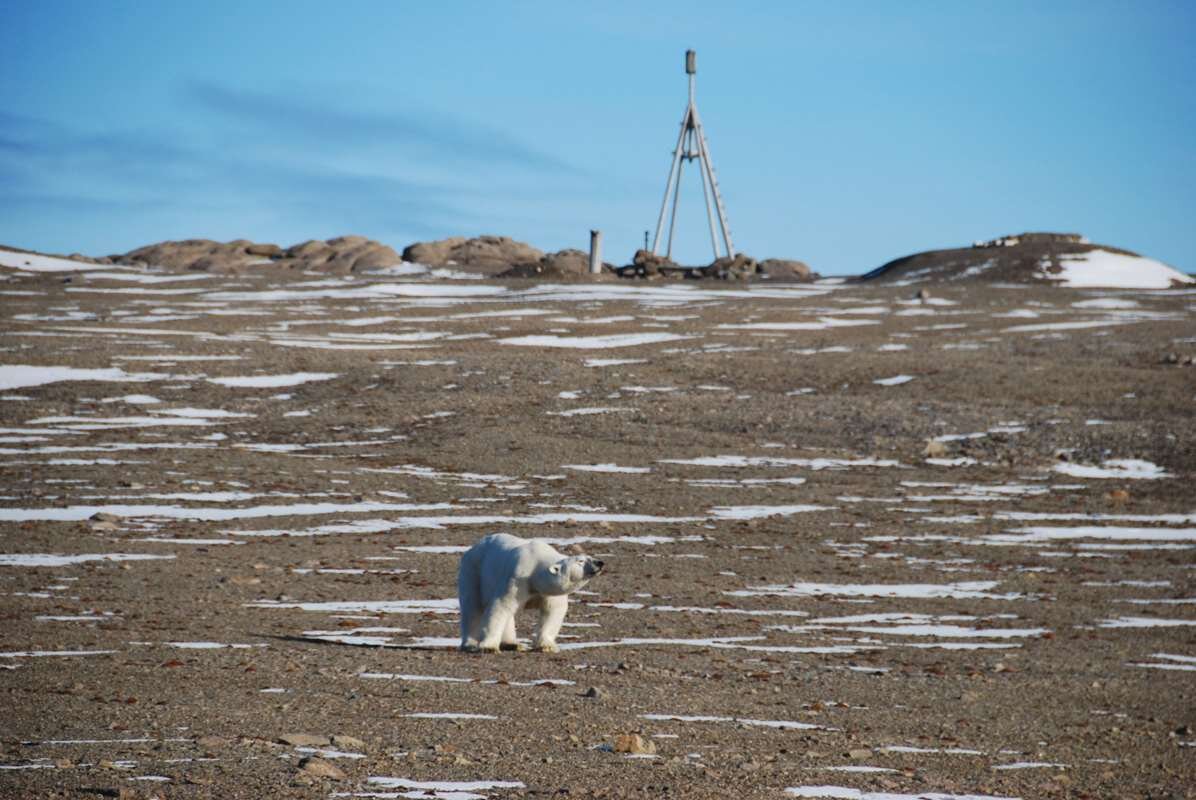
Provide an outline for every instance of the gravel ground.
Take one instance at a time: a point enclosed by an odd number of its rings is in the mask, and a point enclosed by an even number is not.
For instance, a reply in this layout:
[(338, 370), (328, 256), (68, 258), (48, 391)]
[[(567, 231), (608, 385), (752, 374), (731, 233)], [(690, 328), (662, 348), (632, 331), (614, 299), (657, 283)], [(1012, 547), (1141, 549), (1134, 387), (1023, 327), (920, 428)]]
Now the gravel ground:
[[(1196, 797), (1196, 466), (1194, 294), (953, 285), (918, 303), (907, 286), (646, 284), (379, 283), (368, 278), (279, 282), (260, 276), (141, 282), (144, 276), (10, 275), (4, 291), (0, 453), (0, 692), (0, 796), (7, 797), (831, 797)], [(573, 601), (559, 653), (462, 654), (456, 650), (455, 571), (460, 550), (496, 530), (580, 544), (608, 569)]]

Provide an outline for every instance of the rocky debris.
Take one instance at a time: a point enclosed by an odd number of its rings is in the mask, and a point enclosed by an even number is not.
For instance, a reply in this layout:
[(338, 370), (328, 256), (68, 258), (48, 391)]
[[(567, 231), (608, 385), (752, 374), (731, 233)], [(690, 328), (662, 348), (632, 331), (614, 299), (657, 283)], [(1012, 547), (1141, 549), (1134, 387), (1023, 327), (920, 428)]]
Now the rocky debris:
[[(518, 264), (496, 276), (500, 278), (572, 278), (590, 277), (589, 268), (589, 253), (576, 249), (567, 249), (547, 254), (536, 261)], [(604, 272), (609, 273), (614, 270), (613, 266), (603, 263)]]
[(1196, 365), (1196, 356), (1190, 355), (1181, 356), (1180, 354), (1173, 352), (1169, 352), (1161, 359), (1161, 363), (1172, 365), (1185, 366), (1191, 366)]
[(619, 753), (636, 754), (643, 754), (647, 755), (656, 753), (656, 744), (650, 740), (645, 739), (638, 734), (619, 734), (615, 739), (613, 746), (613, 752)]
[(694, 279), (711, 278), (726, 280), (749, 280), (755, 278), (764, 278), (777, 281), (809, 281), (818, 277), (804, 262), (780, 259), (769, 259), (759, 262), (743, 253), (717, 259), (707, 266), (687, 268), (677, 264), (666, 257), (653, 254), (650, 250), (637, 250), (631, 264), (614, 270), (622, 277), (657, 278), (690, 278)]
[(402, 260), (434, 267), (454, 267), (490, 275), (506, 272), (515, 266), (539, 262), (545, 255), (542, 251), (528, 244), (503, 236), (484, 235), (475, 238), (453, 237), (437, 241), (413, 243), (402, 251)]
[(240, 273), (265, 268), (280, 268), (297, 271), (315, 271), (342, 274), (397, 265), (401, 258), (393, 248), (362, 236), (342, 236), (325, 241), (309, 240), (285, 249), (275, 244), (260, 244), (241, 239), (225, 243), (202, 239), (162, 242), (133, 250), (121, 256), (111, 257), (115, 262), (124, 265), (165, 267), (169, 269), (226, 273)]
[(709, 276), (724, 279), (746, 280), (756, 275), (758, 271), (758, 264), (754, 259), (742, 253), (731, 256), (720, 257), (710, 264), (706, 271)]
[(632, 264), (619, 269), (618, 274), (622, 277), (643, 277), (650, 278), (659, 277), (662, 273), (662, 269), (679, 268), (677, 264), (666, 257), (657, 255), (645, 249), (638, 249), (633, 257)]
[(345, 780), (347, 776), (342, 770), (327, 760), (313, 756), (309, 756), (302, 759), (299, 763), (299, 768), (304, 772), (310, 775), (321, 778), (326, 778), (334, 780)]
[(599, 700), (606, 700), (609, 696), (608, 692), (598, 687), (592, 687), (580, 696), (590, 699)]

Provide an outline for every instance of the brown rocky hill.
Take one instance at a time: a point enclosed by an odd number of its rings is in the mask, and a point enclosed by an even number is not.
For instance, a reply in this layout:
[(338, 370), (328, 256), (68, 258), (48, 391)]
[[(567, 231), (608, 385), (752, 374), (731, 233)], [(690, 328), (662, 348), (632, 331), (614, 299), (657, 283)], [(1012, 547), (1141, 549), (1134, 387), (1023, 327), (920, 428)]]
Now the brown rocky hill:
[(895, 259), (861, 276), (858, 280), (911, 283), (968, 282), (1001, 283), (1056, 283), (1062, 285), (1089, 287), (1107, 286), (1161, 288), (1190, 282), (1190, 278), (1164, 264), (1120, 248), (1092, 243), (1080, 234), (1039, 232), (1014, 235), (975, 243), (970, 247), (927, 251)]

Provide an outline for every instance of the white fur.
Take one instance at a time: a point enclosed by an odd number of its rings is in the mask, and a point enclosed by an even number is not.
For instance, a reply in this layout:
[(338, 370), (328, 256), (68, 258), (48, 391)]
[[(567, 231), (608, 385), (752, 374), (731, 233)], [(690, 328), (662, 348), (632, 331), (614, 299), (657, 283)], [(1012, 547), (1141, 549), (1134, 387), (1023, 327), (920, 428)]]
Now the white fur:
[(540, 610), (539, 622), (532, 643), (534, 649), (550, 652), (557, 651), (556, 640), (568, 607), (568, 594), (582, 587), (603, 568), (603, 563), (588, 556), (566, 556), (542, 541), (525, 539), (507, 534), (492, 534), (481, 539), (461, 557), (458, 580), (462, 650), (495, 652), (502, 647), (516, 650), (515, 615), (521, 608), (538, 606)]

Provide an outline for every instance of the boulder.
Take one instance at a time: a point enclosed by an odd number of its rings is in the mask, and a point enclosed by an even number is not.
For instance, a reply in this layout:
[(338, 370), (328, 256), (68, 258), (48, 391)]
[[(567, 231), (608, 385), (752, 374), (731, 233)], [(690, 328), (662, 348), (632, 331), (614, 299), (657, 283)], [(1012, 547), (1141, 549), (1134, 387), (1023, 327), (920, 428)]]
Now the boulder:
[(317, 240), (307, 240), (307, 241), (294, 245), (287, 250), (285, 254), (287, 258), (302, 259), (312, 259), (316, 254), (325, 253), (331, 249), (328, 244), (323, 241)]
[(812, 281), (820, 277), (808, 265), (801, 261), (781, 259), (766, 259), (758, 263), (758, 273), (767, 276), (770, 280), (793, 281)]
[(284, 253), (283, 249), (275, 244), (250, 244), (245, 248), (245, 252), (249, 255), (271, 258), (280, 258)]

